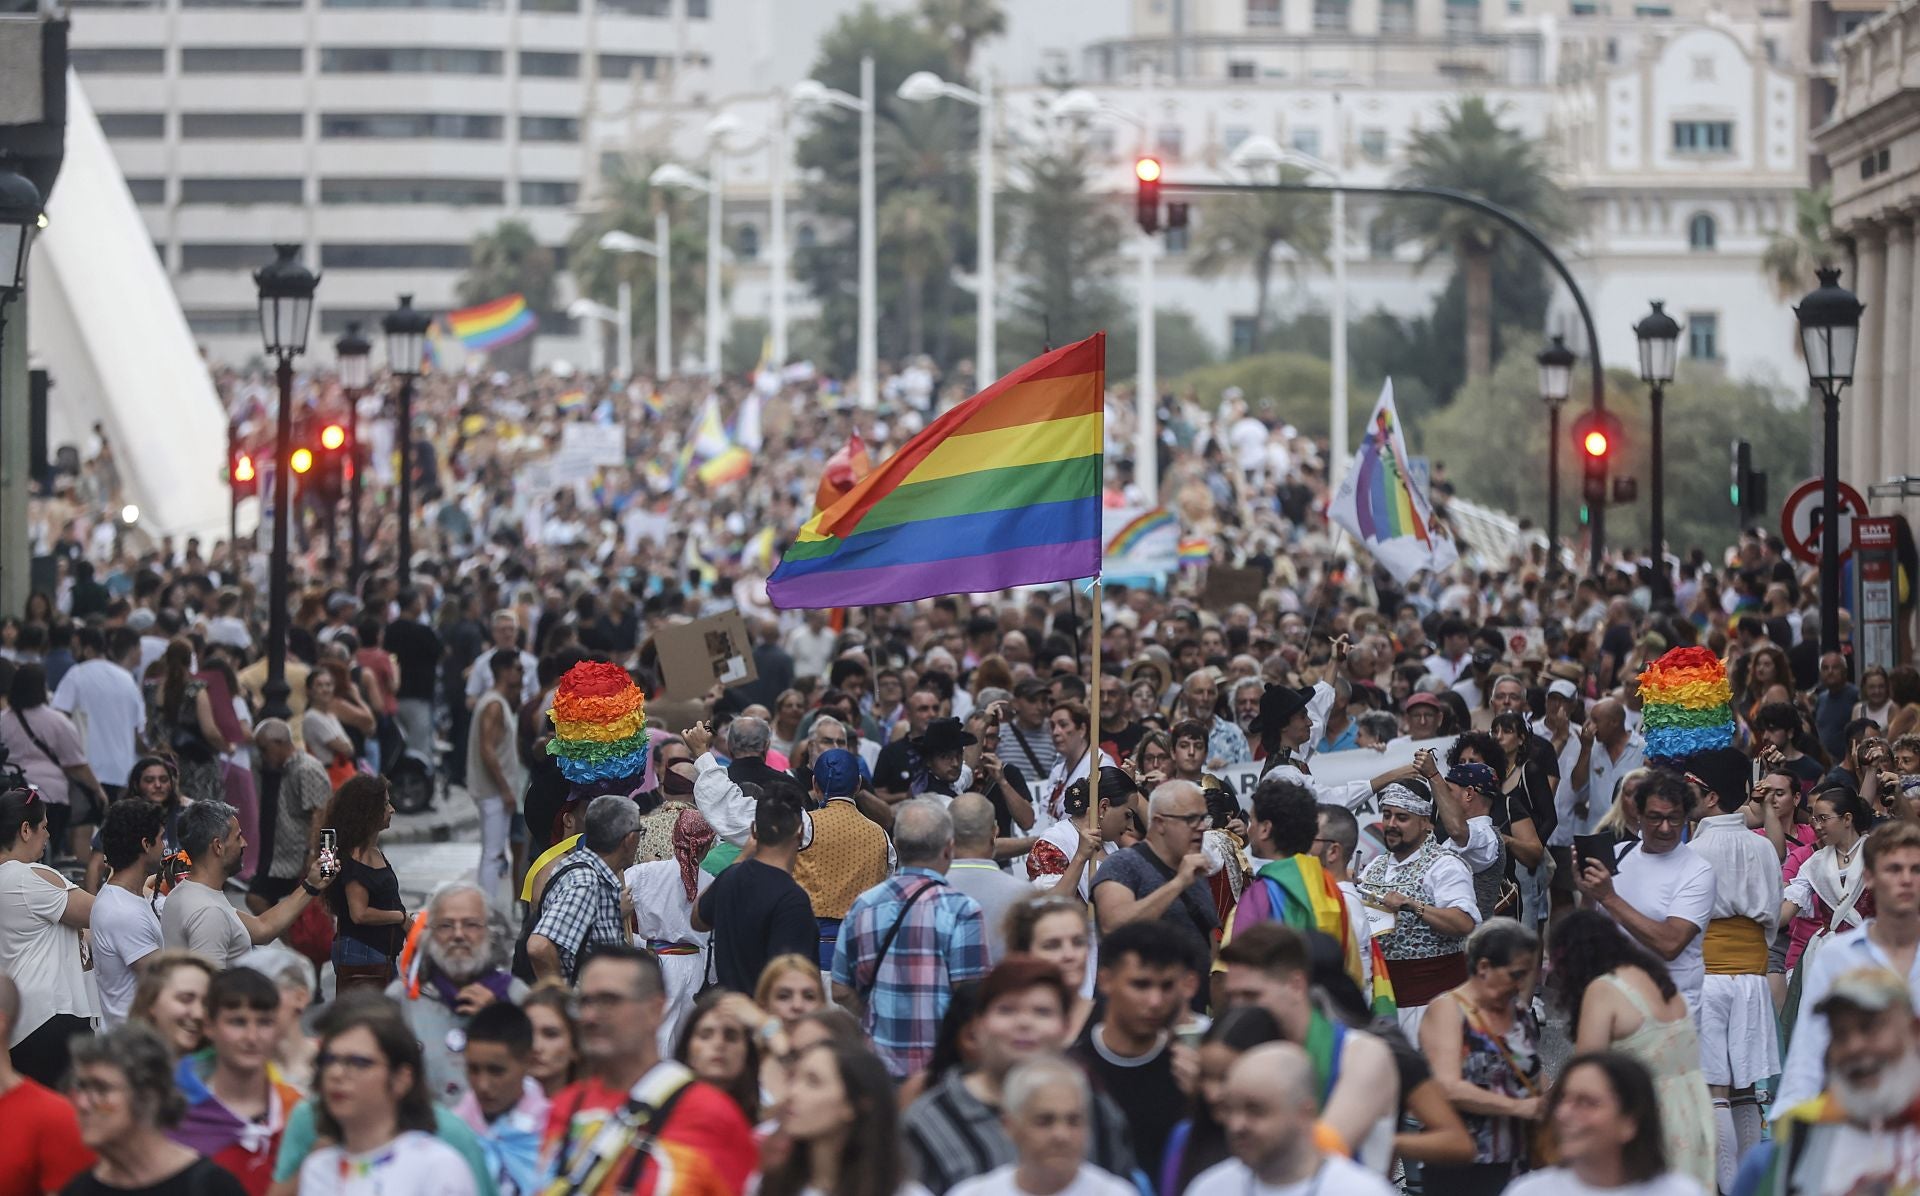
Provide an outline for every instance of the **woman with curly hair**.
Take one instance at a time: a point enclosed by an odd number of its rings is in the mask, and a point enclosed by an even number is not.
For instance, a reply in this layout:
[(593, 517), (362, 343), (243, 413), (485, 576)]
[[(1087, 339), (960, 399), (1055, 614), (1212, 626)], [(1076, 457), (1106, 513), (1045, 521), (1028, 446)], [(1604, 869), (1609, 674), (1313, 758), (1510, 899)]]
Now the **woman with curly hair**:
[(190, 801), (225, 800), (226, 786), (221, 760), (233, 747), (221, 733), (207, 684), (193, 674), (193, 646), (185, 637), (177, 637), (170, 642), (159, 663), (160, 678), (149, 717), (148, 741), (170, 752), (179, 763), (178, 789)]
[(1743, 726), (1751, 728), (1761, 708), (1771, 702), (1790, 702), (1793, 698), (1793, 677), (1789, 660), (1784, 650), (1768, 641), (1762, 643), (1732, 665), (1735, 714)]
[(339, 787), (323, 815), (322, 826), (336, 830), (340, 880), (329, 888), (328, 900), (338, 920), (332, 953), (339, 991), (360, 987), (382, 989), (393, 978), (394, 962), (403, 944), (407, 919), (397, 877), (378, 843), (393, 814), (388, 782), (379, 776), (355, 775)]
[(1571, 913), (1554, 928), (1549, 956), (1550, 986), (1558, 993), (1575, 1031), (1575, 1050), (1581, 1053), (1617, 1051), (1638, 1060), (1653, 1076), (1666, 1154), (1671, 1167), (1693, 1177), (1708, 1191), (1717, 1185), (1715, 1113), (1700, 1062), (1700, 1047), (1693, 1019), (1664, 962), (1625, 935), (1609, 917), (1589, 909)]

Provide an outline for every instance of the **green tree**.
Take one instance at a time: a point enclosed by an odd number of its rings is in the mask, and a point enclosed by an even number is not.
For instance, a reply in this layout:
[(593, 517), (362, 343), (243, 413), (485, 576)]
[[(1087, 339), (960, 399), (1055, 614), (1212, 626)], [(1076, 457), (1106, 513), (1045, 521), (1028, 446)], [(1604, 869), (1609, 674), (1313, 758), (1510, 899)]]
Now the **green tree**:
[(1815, 189), (1797, 191), (1794, 203), (1794, 221), (1791, 229), (1772, 234), (1763, 253), (1762, 267), (1779, 297), (1785, 298), (1799, 295), (1816, 285), (1815, 271), (1843, 259), (1844, 250), (1834, 238), (1831, 223), (1831, 184)]
[(1057, 347), (1109, 327), (1123, 316), (1113, 285), (1113, 273), (1121, 245), (1121, 226), (1117, 214), (1090, 186), (1094, 162), (1089, 145), (1077, 140), (1043, 147), (1027, 154), (1016, 176), (1021, 180), (1004, 198), (1016, 239), (1013, 260), (1018, 276), (1011, 300), (1012, 318), (999, 337), (1003, 370), (1039, 353), (1048, 341)]
[(973, 55), (980, 42), (1004, 34), (1006, 30), (1006, 15), (997, 0), (921, 0), (921, 13), (930, 30), (947, 39), (954, 82), (963, 81), (970, 72)]
[(878, 210), (879, 239), (889, 247), (891, 259), (900, 273), (903, 293), (902, 315), (907, 356), (918, 355), (926, 351), (924, 308), (928, 279), (947, 266), (951, 259), (950, 231), (955, 216), (934, 191), (917, 189), (892, 192)]
[(618, 284), (626, 280), (632, 289), (634, 326), (625, 333), (634, 338), (636, 363), (646, 362), (656, 372), (654, 327), (656, 259), (645, 254), (612, 254), (600, 248), (599, 241), (604, 232), (619, 230), (652, 240), (656, 205), (664, 205), (669, 217), (670, 319), (675, 355), (704, 318), (706, 261), (705, 198), (679, 190), (652, 187), (648, 181), (655, 162), (625, 159), (603, 180), (600, 204), (582, 218), (569, 240), (569, 266), (582, 296), (610, 306), (616, 304)]
[[(1331, 243), (1330, 223), (1324, 197), (1308, 193), (1257, 192), (1231, 195), (1203, 204), (1197, 214), (1192, 271), (1205, 278), (1251, 264), (1256, 286), (1255, 320), (1249, 354), (1261, 353), (1269, 308), (1275, 252), (1284, 245), (1295, 252), (1282, 262), (1291, 273), (1302, 260), (1322, 262)], [(1294, 167), (1282, 167), (1282, 182), (1299, 182), (1307, 178), (1306, 172)]]
[[(1553, 177), (1541, 145), (1505, 123), (1483, 97), (1474, 96), (1445, 111), (1438, 126), (1420, 130), (1411, 137), (1406, 163), (1396, 178), (1399, 185), (1443, 188), (1472, 195), (1502, 206), (1549, 239), (1563, 235), (1575, 227), (1571, 205)], [(1496, 255), (1515, 235), (1502, 223), (1469, 207), (1426, 197), (1408, 197), (1392, 206), (1396, 224), (1423, 242), (1426, 261), (1450, 253), (1463, 277), (1465, 306), (1465, 377), (1470, 381), (1486, 376), (1494, 358), (1494, 270)]]
[[(1669, 547), (1683, 553), (1696, 546), (1715, 556), (1738, 536), (1738, 521), (1728, 496), (1724, 448), (1736, 435), (1753, 442), (1756, 466), (1781, 479), (1797, 476), (1804, 443), (1804, 401), (1755, 384), (1730, 381), (1717, 369), (1683, 366), (1676, 381), (1666, 392), (1664, 433), (1667, 445), (1666, 516)], [(1537, 394), (1537, 339), (1513, 345), (1490, 376), (1466, 384), (1458, 402), (1405, 422), (1413, 450), (1443, 464), (1462, 496), (1542, 525), (1546, 509), (1548, 416)], [(1611, 542), (1642, 548), (1647, 544), (1650, 488), (1649, 402), (1645, 387), (1626, 369), (1607, 376), (1607, 408), (1620, 417), (1626, 433), (1615, 449), (1614, 475), (1638, 478), (1639, 501), (1609, 509), (1608, 531)], [(1585, 403), (1573, 402), (1562, 412), (1561, 532), (1570, 538), (1579, 532), (1580, 470), (1573, 451), (1570, 423)], [(1572, 394), (1586, 396), (1590, 384), (1583, 369), (1576, 369)], [(1685, 446), (1707, 446), (1692, 454)]]
[[(1155, 316), (1155, 366), (1163, 390), (1170, 389), (1169, 381), (1216, 363), (1220, 356), (1218, 349), (1190, 312), (1181, 308), (1159, 307)], [(1110, 385), (1129, 385), (1137, 374), (1138, 332), (1137, 319), (1123, 312), (1116, 321), (1108, 326), (1107, 373)]]
[[(469, 266), (456, 288), (463, 306), (484, 303), (519, 292), (538, 320), (550, 320), (553, 312), (556, 266), (554, 252), (539, 243), (528, 224), (518, 220), (505, 220), (473, 239)], [(490, 359), (509, 369), (526, 369), (530, 365), (534, 338), (530, 336), (488, 352)]]

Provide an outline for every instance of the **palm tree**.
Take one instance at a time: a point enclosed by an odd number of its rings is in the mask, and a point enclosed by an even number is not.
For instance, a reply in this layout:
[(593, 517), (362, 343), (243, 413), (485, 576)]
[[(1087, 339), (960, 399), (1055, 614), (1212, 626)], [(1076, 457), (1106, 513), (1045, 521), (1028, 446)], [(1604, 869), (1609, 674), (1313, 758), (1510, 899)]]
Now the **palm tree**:
[(1006, 32), (1006, 16), (997, 0), (921, 0), (921, 11), (929, 27), (936, 33), (948, 39), (955, 81), (963, 81), (968, 73), (974, 52), (980, 42)]
[[(1553, 177), (1541, 145), (1499, 121), (1499, 115), (1482, 97), (1468, 97), (1446, 112), (1439, 127), (1418, 131), (1411, 137), (1406, 163), (1396, 180), (1399, 185), (1449, 189), (1482, 198), (1507, 209), (1545, 237), (1563, 236), (1574, 228), (1571, 204)], [(1411, 197), (1393, 205), (1397, 225), (1425, 244), (1425, 260), (1452, 253), (1465, 281), (1465, 375), (1470, 382), (1491, 371), (1493, 270), (1496, 254), (1512, 233), (1503, 223), (1463, 206), (1429, 198)]]
[(956, 216), (934, 191), (915, 189), (894, 192), (887, 197), (877, 213), (877, 233), (886, 255), (901, 275), (907, 355), (915, 356), (925, 352), (924, 302), (928, 281), (935, 271), (947, 268), (951, 260), (951, 242), (948, 234)]
[[(1305, 193), (1262, 192), (1233, 195), (1206, 205), (1199, 214), (1198, 244), (1191, 268), (1197, 275), (1210, 276), (1251, 263), (1258, 292), (1251, 352), (1259, 353), (1270, 304), (1270, 293), (1275, 251), (1284, 244), (1295, 252), (1283, 261), (1290, 274), (1302, 260), (1323, 261), (1332, 240), (1327, 207), (1321, 196)], [(1281, 182), (1299, 182), (1307, 176), (1303, 170), (1282, 166)]]
[[(605, 179), (597, 207), (582, 219), (569, 240), (569, 265), (581, 295), (610, 306), (616, 302), (619, 281), (627, 281), (632, 288), (634, 328), (625, 330), (626, 335), (654, 326), (654, 258), (638, 254), (614, 254), (600, 249), (599, 240), (606, 231), (621, 230), (652, 239), (655, 204), (664, 204), (668, 213), (671, 284), (671, 322), (676, 345), (703, 319), (706, 242), (703, 198), (670, 188), (653, 188), (647, 180), (656, 162), (638, 160), (620, 166)], [(646, 361), (653, 356), (654, 338), (642, 335), (637, 346)]]
[(1762, 268), (1773, 284), (1777, 295), (1784, 298), (1798, 295), (1809, 287), (1817, 269), (1825, 267), (1843, 256), (1844, 250), (1833, 237), (1831, 225), (1831, 186), (1827, 185), (1816, 189), (1798, 191), (1795, 196), (1793, 228), (1773, 233), (1763, 254)]
[[(554, 252), (539, 243), (528, 224), (518, 220), (505, 220), (472, 241), (469, 268), (458, 284), (457, 293), (463, 305), (482, 304), (518, 292), (538, 320), (550, 317), (553, 308), (556, 267)], [(507, 369), (525, 369), (531, 364), (532, 336), (491, 351), (492, 359)]]

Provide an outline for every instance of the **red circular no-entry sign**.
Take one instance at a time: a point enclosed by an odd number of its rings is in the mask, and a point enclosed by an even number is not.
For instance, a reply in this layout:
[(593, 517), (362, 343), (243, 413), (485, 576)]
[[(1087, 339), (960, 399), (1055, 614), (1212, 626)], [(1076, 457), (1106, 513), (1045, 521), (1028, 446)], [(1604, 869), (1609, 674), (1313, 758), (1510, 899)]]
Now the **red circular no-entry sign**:
[[(1781, 512), (1781, 533), (1789, 552), (1798, 559), (1813, 566), (1820, 563), (1821, 529), (1824, 522), (1822, 507), (1822, 479), (1814, 478), (1801, 483), (1786, 499)], [(1868, 517), (1868, 505), (1856, 489), (1841, 481), (1837, 488), (1841, 510), (1838, 515), (1839, 559), (1844, 562), (1851, 554), (1851, 519)]]

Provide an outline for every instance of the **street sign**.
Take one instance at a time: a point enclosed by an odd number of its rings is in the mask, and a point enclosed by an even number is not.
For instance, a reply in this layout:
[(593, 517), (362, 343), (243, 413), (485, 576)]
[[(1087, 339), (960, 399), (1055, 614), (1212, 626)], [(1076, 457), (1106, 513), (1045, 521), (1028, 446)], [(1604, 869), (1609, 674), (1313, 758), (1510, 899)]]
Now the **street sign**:
[(1856, 599), (1853, 607), (1858, 649), (1855, 661), (1855, 677), (1868, 666), (1890, 669), (1898, 663), (1898, 607), (1897, 576), (1899, 565), (1897, 548), (1899, 519), (1895, 518), (1862, 518), (1852, 521), (1852, 545), (1858, 554), (1855, 571)]
[[(1820, 540), (1822, 481), (1817, 478), (1802, 482), (1786, 499), (1781, 512), (1781, 532), (1790, 554), (1811, 566), (1820, 564)], [(1837, 488), (1842, 509), (1838, 516), (1839, 560), (1843, 562), (1850, 558), (1853, 542), (1852, 519), (1868, 517), (1868, 507), (1858, 491), (1842, 481)]]

